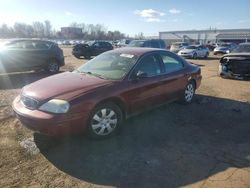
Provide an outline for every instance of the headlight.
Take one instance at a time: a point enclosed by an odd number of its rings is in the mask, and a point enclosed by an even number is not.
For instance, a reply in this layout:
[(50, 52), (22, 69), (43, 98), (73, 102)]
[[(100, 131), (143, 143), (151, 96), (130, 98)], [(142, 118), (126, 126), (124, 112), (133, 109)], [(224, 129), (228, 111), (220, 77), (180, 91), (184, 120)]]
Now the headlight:
[(67, 113), (67, 110), (68, 112), (70, 106), (68, 102), (63, 100), (57, 99), (53, 99), (51, 100), (39, 107), (39, 110), (49, 112), (60, 114), (63, 113)]
[(223, 65), (222, 68), (223, 71), (227, 71), (227, 66)]

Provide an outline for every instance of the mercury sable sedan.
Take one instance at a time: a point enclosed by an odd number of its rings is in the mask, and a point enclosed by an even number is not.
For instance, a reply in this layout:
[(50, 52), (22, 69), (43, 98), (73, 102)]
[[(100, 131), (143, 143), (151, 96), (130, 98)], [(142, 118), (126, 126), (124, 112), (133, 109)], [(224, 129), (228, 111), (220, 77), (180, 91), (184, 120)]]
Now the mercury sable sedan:
[(73, 72), (67, 72), (45, 78), (24, 87), (21, 93), (13, 102), (13, 108), (19, 120), (27, 127), (35, 131), (49, 135), (59, 135), (84, 131), (94, 138), (104, 138), (115, 134), (120, 128), (124, 119), (148, 109), (165, 103), (169, 101), (180, 100), (184, 103), (190, 103), (194, 97), (195, 91), (200, 85), (201, 81), (201, 72), (199, 67), (190, 63), (173, 53), (162, 49), (144, 48), (122, 48), (104, 53), (87, 62)]

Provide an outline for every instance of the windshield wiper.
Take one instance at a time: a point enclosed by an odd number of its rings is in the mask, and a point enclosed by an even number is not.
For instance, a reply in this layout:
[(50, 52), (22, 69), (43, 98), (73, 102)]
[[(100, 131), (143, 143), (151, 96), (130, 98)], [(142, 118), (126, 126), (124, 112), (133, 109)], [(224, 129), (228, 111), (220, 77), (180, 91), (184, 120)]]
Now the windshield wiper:
[(82, 72), (78, 71), (81, 73), (92, 75), (102, 79), (106, 79), (108, 78), (104, 77), (103, 76), (89, 71), (85, 72)]

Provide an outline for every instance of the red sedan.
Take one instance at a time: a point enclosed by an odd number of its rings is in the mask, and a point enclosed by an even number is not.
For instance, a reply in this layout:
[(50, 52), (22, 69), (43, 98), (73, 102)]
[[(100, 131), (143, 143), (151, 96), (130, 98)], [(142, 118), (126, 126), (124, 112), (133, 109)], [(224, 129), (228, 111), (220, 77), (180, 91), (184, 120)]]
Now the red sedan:
[(27, 127), (38, 132), (49, 135), (59, 135), (83, 131), (87, 131), (90, 136), (97, 138), (103, 138), (115, 134), (121, 126), (124, 119), (150, 108), (158, 106), (166, 102), (176, 100), (180, 100), (186, 103), (190, 103), (194, 97), (195, 91), (200, 85), (202, 76), (199, 67), (189, 63), (182, 58), (168, 51), (160, 49), (142, 48), (122, 48), (104, 53), (87, 62), (73, 72), (67, 72), (45, 78), (24, 87), (21, 94), (13, 101), (13, 108), (19, 120)]

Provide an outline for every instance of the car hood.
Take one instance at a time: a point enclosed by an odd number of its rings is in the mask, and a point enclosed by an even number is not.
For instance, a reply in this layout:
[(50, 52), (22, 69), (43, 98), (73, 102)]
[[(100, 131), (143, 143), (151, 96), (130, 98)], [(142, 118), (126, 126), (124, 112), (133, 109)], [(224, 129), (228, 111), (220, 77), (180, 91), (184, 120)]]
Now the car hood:
[(22, 91), (22, 94), (30, 97), (40, 101), (48, 100), (52, 98), (67, 99), (74, 98), (76, 95), (83, 94), (96, 88), (107, 85), (112, 83), (112, 81), (99, 78), (91, 75), (78, 73), (66, 72), (67, 73), (63, 73), (52, 76), (42, 79), (24, 87)]
[(192, 49), (183, 49), (178, 52), (185, 53), (192, 53), (196, 50)]

